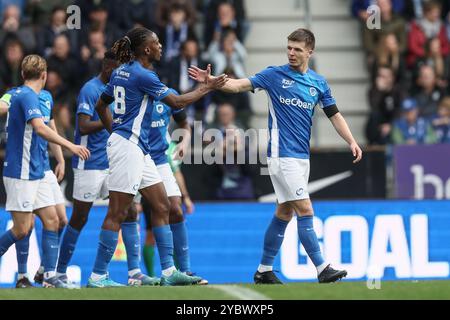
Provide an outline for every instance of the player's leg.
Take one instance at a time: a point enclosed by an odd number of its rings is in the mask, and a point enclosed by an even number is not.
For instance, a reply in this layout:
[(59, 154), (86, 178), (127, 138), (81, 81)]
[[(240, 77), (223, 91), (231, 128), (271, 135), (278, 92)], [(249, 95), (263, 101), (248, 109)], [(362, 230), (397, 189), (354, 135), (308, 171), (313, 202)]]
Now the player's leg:
[(282, 283), (273, 272), (273, 266), (275, 258), (279, 251), (283, 241), (286, 228), (290, 220), (292, 219), (294, 212), (293, 208), (287, 203), (277, 204), (276, 212), (269, 225), (265, 233), (264, 242), (263, 253), (260, 264), (254, 276), (255, 283), (260, 284), (280, 284)]
[(88, 220), (89, 213), (93, 204), (97, 197), (106, 198), (108, 195), (107, 184), (108, 170), (86, 170), (74, 169), (73, 208), (71, 217), (63, 237), (61, 244), (60, 254), (58, 259), (57, 274), (63, 282), (67, 279), (66, 273), (68, 264), (69, 264), (74, 252), (80, 234)]
[(313, 225), (313, 209), (310, 199), (301, 199), (303, 200), (292, 201), (291, 205), (295, 210), (297, 214), (297, 228), (300, 241), (317, 270), (319, 282), (324, 283), (334, 282), (346, 276), (347, 272), (344, 270), (336, 270), (332, 268), (330, 264), (326, 263), (323, 257), (320, 247)]
[(60, 246), (61, 246), (60, 251), (57, 267), (57, 275), (63, 282), (67, 282), (67, 275), (66, 277), (67, 268), (74, 253), (79, 236), (88, 219), (88, 216), (93, 203), (91, 202), (85, 202), (74, 199), (73, 202), (73, 208), (71, 217), (61, 241)]
[(37, 214), (43, 223), (42, 242), (42, 263), (44, 267), (44, 273), (43, 286), (51, 288), (66, 288), (68, 287), (56, 277), (56, 267), (59, 249), (59, 238), (58, 234), (59, 226), (59, 221), (55, 206), (51, 206), (43, 207), (35, 210), (36, 216)]
[(152, 229), (151, 218), (151, 212), (150, 207), (143, 197), (141, 202), (143, 213), (145, 218), (146, 226), (146, 237), (144, 246), (143, 251), (144, 264), (145, 264), (148, 275), (154, 277), (154, 255), (156, 242), (155, 241)]
[[(44, 178), (49, 184), (51, 188), (53, 193), (53, 197), (55, 201), (55, 207), (58, 217), (59, 221), (58, 236), (59, 242), (61, 245), (62, 235), (64, 230), (67, 223), (67, 219), (65, 203), (65, 199), (63, 195), (59, 184), (55, 175), (52, 170), (50, 170), (45, 172), (45, 176)], [(41, 264), (34, 278), (35, 282), (42, 283), (43, 279), (44, 267), (41, 260)]]
[(34, 227), (34, 217), (32, 214), (30, 230), (27, 235), (27, 236), (20, 240), (15, 243), (16, 251), (16, 255), (18, 267), (18, 275), (16, 284), (16, 288), (25, 288), (34, 287), (31, 283), (28, 278), (27, 267), (29, 252), (29, 240)]
[[(188, 285), (197, 283), (197, 279), (187, 275), (177, 270), (174, 265), (173, 256), (173, 235), (169, 223), (169, 213), (170, 205), (163, 183), (159, 181), (159, 183), (146, 187), (140, 190), (141, 193), (150, 206), (151, 212), (151, 217), (154, 235), (160, 257), (161, 268), (162, 270), (161, 285)], [(154, 171), (157, 174), (156, 168), (153, 163)]]

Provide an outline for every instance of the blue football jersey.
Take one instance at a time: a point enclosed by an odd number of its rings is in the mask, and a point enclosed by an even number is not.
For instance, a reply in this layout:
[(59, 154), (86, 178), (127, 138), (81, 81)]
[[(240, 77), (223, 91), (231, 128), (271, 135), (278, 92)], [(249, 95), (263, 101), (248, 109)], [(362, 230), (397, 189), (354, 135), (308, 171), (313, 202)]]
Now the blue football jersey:
[(42, 113), (40, 107), (39, 96), (30, 87), (23, 85), (7, 92), (10, 95), (7, 125), (7, 139), (3, 175), (7, 177), (26, 180), (36, 180), (44, 177), (44, 159), (39, 140), (37, 135), (29, 121), (35, 118), (42, 118)]
[[(168, 148), (171, 141), (170, 135), (168, 129), (172, 115), (182, 112), (184, 109), (175, 110), (167, 105), (160, 101), (155, 101), (153, 104), (153, 109), (151, 127), (149, 137), (149, 141), (150, 154), (156, 165), (168, 163), (166, 152)], [(174, 94), (179, 95), (174, 89), (169, 90)]]
[(115, 102), (113, 113), (113, 121), (112, 130), (126, 139), (136, 144), (143, 150), (144, 154), (150, 154), (148, 142), (154, 101), (164, 99), (170, 92), (166, 85), (161, 83), (156, 73), (143, 67), (138, 61), (134, 61), (122, 65), (114, 71), (108, 84), (104, 92), (107, 96), (113, 97)]
[(78, 114), (85, 114), (91, 117), (91, 121), (97, 121), (100, 119), (95, 109), (96, 104), (106, 86), (98, 77), (95, 77), (84, 84), (77, 99), (77, 104), (75, 134), (75, 143), (87, 147), (91, 153), (89, 160), (83, 160), (76, 156), (72, 156), (72, 167), (74, 168), (88, 170), (103, 170), (109, 167), (106, 149), (107, 141), (109, 137), (109, 133), (106, 129), (87, 135), (81, 135), (78, 122)]
[[(53, 100), (51, 93), (46, 90), (42, 90), (39, 95), (39, 104), (40, 108), (43, 118), (45, 124), (49, 126), (49, 123), (52, 118)], [(51, 170), (48, 151), (48, 141), (42, 137), (38, 136), (39, 141), (42, 154), (44, 158), (44, 171), (47, 171)]]
[(337, 104), (325, 79), (310, 69), (303, 74), (294, 70), (288, 65), (283, 66), (269, 67), (254, 76), (249, 78), (252, 84), (254, 89), (262, 89), (267, 92), (269, 100), (269, 117), (268, 122), (269, 134), (268, 157), (290, 157), (304, 159), (309, 159), (309, 151), (312, 120), (315, 106), (320, 102), (322, 109)]

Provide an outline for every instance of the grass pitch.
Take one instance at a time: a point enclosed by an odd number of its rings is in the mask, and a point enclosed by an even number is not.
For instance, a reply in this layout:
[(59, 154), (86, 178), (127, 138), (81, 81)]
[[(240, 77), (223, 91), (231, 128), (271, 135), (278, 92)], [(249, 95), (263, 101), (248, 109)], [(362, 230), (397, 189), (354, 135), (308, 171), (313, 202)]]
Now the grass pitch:
[(350, 300), (405, 299), (425, 300), (429, 299), (450, 300), (450, 281), (387, 281), (381, 283), (381, 288), (369, 290), (365, 282), (342, 282), (331, 284), (303, 283), (292, 283), (284, 285), (258, 285), (244, 284), (177, 287), (142, 287), (134, 288), (130, 287), (118, 288), (92, 289), (84, 288), (72, 290), (62, 289), (45, 289), (41, 288), (25, 289), (0, 289), (0, 300), (23, 300), (27, 299), (40, 300), (88, 300), (92, 299), (109, 300), (200, 300), (279, 299), (293, 300), (328, 299)]

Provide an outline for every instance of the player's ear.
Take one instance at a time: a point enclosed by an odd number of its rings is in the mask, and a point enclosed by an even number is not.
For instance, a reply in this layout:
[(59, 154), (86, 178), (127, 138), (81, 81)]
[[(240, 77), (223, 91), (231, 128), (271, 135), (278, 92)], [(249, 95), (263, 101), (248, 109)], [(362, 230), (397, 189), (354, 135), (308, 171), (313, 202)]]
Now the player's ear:
[(147, 46), (144, 50), (146, 55), (149, 55), (151, 53), (151, 49), (148, 47)]

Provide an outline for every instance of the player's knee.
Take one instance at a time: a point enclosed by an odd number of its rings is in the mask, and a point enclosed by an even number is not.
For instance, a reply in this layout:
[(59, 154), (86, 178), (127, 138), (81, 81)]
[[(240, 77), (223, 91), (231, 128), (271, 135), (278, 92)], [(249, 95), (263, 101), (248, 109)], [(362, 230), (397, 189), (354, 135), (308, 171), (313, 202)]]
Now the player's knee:
[(169, 217), (172, 224), (172, 220), (176, 222), (180, 222), (184, 220), (183, 211), (181, 205), (181, 203), (176, 203), (174, 202), (170, 204)]
[(58, 230), (60, 221), (57, 215), (55, 213), (54, 215), (50, 215), (46, 216), (43, 220), (44, 227), (49, 230)]
[(77, 214), (74, 212), (71, 217), (70, 222), (69, 221), (70, 226), (77, 230), (81, 230), (84, 227), (88, 220), (88, 215), (86, 214)]
[(59, 220), (59, 229), (61, 229), (65, 227), (68, 223), (68, 221), (67, 217), (60, 217)]
[(23, 224), (21, 225), (17, 225), (12, 228), (12, 231), (15, 237), (19, 240), (20, 240), (26, 237), (31, 229), (30, 229), (28, 225)]
[(292, 218), (294, 214), (294, 211), (292, 210), (287, 210), (285, 211), (279, 211), (276, 213), (276, 217), (282, 220), (286, 221), (290, 221)]

